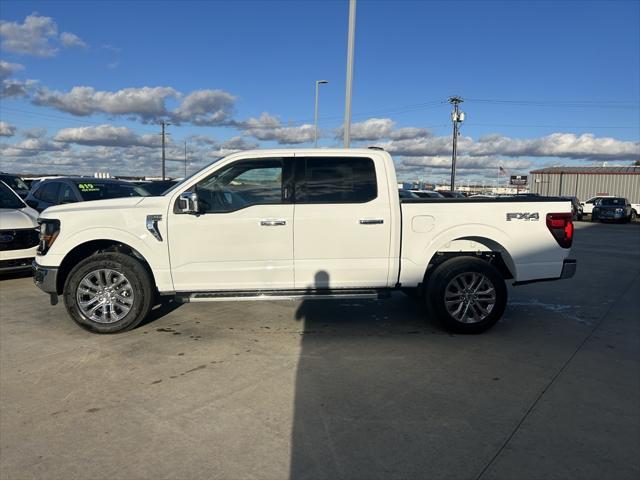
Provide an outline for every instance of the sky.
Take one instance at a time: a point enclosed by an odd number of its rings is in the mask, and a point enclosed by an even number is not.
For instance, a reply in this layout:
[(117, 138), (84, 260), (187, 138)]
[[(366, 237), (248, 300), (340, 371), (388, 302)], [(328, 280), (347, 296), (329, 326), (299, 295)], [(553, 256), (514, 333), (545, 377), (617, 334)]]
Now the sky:
[[(230, 152), (253, 148), (296, 148), (313, 146), (315, 80), (329, 80), (319, 88), (319, 147), (341, 147), (344, 115), (348, 13), (348, 1), (50, 1), (40, 2), (5, 0), (0, 5), (0, 170), (19, 173), (81, 173), (108, 172), (112, 175), (159, 175), (161, 166), (160, 121), (168, 121), (167, 158), (183, 160), (186, 140), (189, 173)], [(461, 95), (466, 116), (458, 141), (458, 177), (464, 181), (492, 181), (501, 165), (509, 174), (525, 174), (532, 169), (555, 165), (629, 165), (640, 158), (640, 1), (357, 1), (351, 147), (380, 145), (393, 155), (400, 179), (436, 181), (448, 178), (451, 163), (452, 129), (448, 96)], [(167, 163), (168, 176), (184, 176), (184, 163), (173, 161)]]

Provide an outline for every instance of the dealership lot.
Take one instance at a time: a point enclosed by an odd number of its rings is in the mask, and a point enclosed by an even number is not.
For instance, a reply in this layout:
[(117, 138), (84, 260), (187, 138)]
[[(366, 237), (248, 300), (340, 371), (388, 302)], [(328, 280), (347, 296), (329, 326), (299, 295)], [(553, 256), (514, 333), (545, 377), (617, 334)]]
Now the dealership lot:
[(575, 279), (511, 288), (508, 312), (492, 331), (476, 336), (451, 335), (429, 320), (420, 306), (400, 293), (385, 301), (324, 301), (166, 305), (145, 325), (125, 334), (98, 337), (82, 330), (70, 321), (62, 305), (53, 306), (28, 278), (17, 276), (0, 281), (0, 479), (52, 478), (61, 479), (110, 478), (274, 478), (636, 478), (640, 473), (640, 332), (637, 315), (640, 290), (640, 225), (578, 224), (573, 254), (579, 263)]

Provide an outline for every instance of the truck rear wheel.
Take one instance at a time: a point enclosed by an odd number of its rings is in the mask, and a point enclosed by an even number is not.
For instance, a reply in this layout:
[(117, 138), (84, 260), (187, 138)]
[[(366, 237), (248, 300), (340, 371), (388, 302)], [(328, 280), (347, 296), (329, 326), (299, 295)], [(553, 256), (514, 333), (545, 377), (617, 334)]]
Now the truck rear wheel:
[(501, 317), (506, 306), (507, 298), (507, 289), (501, 274), (494, 266), (484, 260), (468, 257), (458, 257), (447, 261), (437, 267), (430, 278), (426, 294), (426, 300), (430, 306), (429, 310), (434, 313), (447, 329), (459, 333), (471, 334), (484, 332), (493, 326)]
[(92, 255), (75, 266), (67, 277), (64, 288), (64, 300), (67, 311), (76, 323), (93, 333), (117, 333), (134, 328), (146, 317), (152, 307), (155, 296), (149, 273), (139, 261), (129, 255), (113, 252), (104, 252)]

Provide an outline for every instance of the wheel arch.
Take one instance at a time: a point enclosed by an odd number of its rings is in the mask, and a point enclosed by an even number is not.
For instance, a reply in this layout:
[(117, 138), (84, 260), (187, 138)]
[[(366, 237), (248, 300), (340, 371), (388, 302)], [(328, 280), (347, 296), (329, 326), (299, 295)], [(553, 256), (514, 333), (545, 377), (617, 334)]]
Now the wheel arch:
[(101, 252), (116, 252), (128, 255), (139, 260), (149, 275), (153, 286), (156, 282), (151, 266), (144, 256), (137, 250), (131, 246), (121, 241), (110, 239), (101, 239), (88, 241), (78, 244), (67, 253), (59, 266), (56, 281), (56, 290), (58, 294), (62, 294), (66, 280), (73, 267), (79, 262), (93, 254)]

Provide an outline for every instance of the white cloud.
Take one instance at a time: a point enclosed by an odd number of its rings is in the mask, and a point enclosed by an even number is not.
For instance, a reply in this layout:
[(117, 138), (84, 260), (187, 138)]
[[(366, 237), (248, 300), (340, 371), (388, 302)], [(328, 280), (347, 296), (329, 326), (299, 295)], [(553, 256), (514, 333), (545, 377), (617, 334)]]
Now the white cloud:
[(251, 118), (243, 122), (237, 123), (237, 126), (243, 130), (244, 134), (252, 136), (260, 140), (271, 141), (275, 141), (280, 144), (296, 144), (312, 142), (314, 137), (314, 126), (309, 124), (305, 124), (298, 126), (283, 126), (278, 118), (265, 112), (258, 118)]
[(17, 71), (23, 70), (24, 66), (20, 64), (11, 63), (1, 60), (0, 61), (0, 80), (3, 80), (12, 76)]
[(65, 143), (73, 143), (81, 145), (94, 146), (129, 147), (132, 146), (155, 147), (160, 146), (161, 138), (157, 135), (139, 135), (126, 127), (118, 127), (105, 124), (103, 125), (86, 127), (68, 128), (60, 130), (54, 137), (54, 141)]
[(105, 91), (96, 91), (93, 87), (83, 86), (76, 86), (67, 93), (49, 90), (45, 88), (39, 90), (36, 94), (33, 103), (40, 106), (46, 106), (79, 116), (86, 116), (97, 113), (104, 113), (112, 115), (129, 115), (138, 117), (145, 121), (151, 121), (167, 115), (165, 102), (168, 97), (179, 97), (179, 92), (169, 87), (155, 87), (127, 88), (113, 92)]
[[(170, 87), (154, 87), (126, 88), (115, 91), (98, 91), (88, 86), (77, 86), (66, 92), (54, 91), (43, 87), (37, 91), (32, 101), (35, 105), (46, 106), (77, 116), (86, 116), (99, 113), (115, 116), (124, 116), (133, 117), (148, 123), (165, 119), (177, 124), (188, 123), (201, 126), (210, 125), (224, 125), (230, 122), (236, 97), (221, 90), (200, 90), (192, 92), (183, 97), (182, 93)], [(180, 104), (173, 110), (168, 109), (166, 103), (169, 98), (181, 98)]]
[(3, 157), (28, 157), (39, 155), (44, 152), (53, 152), (65, 150), (67, 148), (65, 145), (53, 142), (47, 139), (40, 139), (30, 138), (16, 144), (8, 145), (4, 144), (0, 146), (0, 152)]
[(0, 136), (11, 137), (9, 136), (14, 136), (16, 131), (16, 127), (10, 124), (3, 121), (0, 121)]
[(14, 98), (27, 96), (29, 88), (37, 82), (30, 80), (23, 81), (10, 78), (16, 72), (24, 69), (24, 65), (12, 63), (0, 60), (0, 98)]
[(2, 37), (1, 48), (6, 51), (43, 57), (49, 57), (54, 56), (57, 52), (57, 48), (49, 42), (57, 36), (57, 26), (52, 18), (38, 15), (37, 13), (33, 13), (25, 18), (24, 23), (0, 21), (0, 37)]
[(75, 47), (82, 48), (87, 48), (88, 44), (75, 34), (68, 32), (63, 32), (60, 36), (61, 44), (66, 48), (71, 48)]
[(25, 138), (42, 138), (46, 135), (47, 131), (45, 128), (41, 127), (42, 128), (34, 128), (27, 130), (22, 130), (21, 133)]
[(218, 125), (223, 123), (229, 119), (232, 113), (235, 102), (235, 97), (221, 90), (198, 90), (187, 95), (181, 102), (178, 108), (171, 112), (171, 119), (177, 123), (187, 122), (196, 125)]
[[(388, 118), (371, 118), (364, 121), (351, 124), (350, 135), (352, 141), (369, 141), (378, 140), (389, 137), (395, 125), (394, 121)], [(336, 130), (335, 135), (336, 138), (342, 138), (344, 134), (344, 128), (342, 127)]]
[[(493, 157), (476, 157), (465, 155), (458, 157), (456, 163), (456, 169), (465, 170), (488, 170), (496, 172), (500, 165), (507, 169), (518, 170), (528, 169), (531, 165), (531, 161), (525, 160), (506, 160)], [(432, 156), (430, 157), (404, 157), (400, 159), (401, 165), (408, 167), (429, 167), (432, 169), (437, 169), (450, 170), (452, 161), (451, 156)]]

